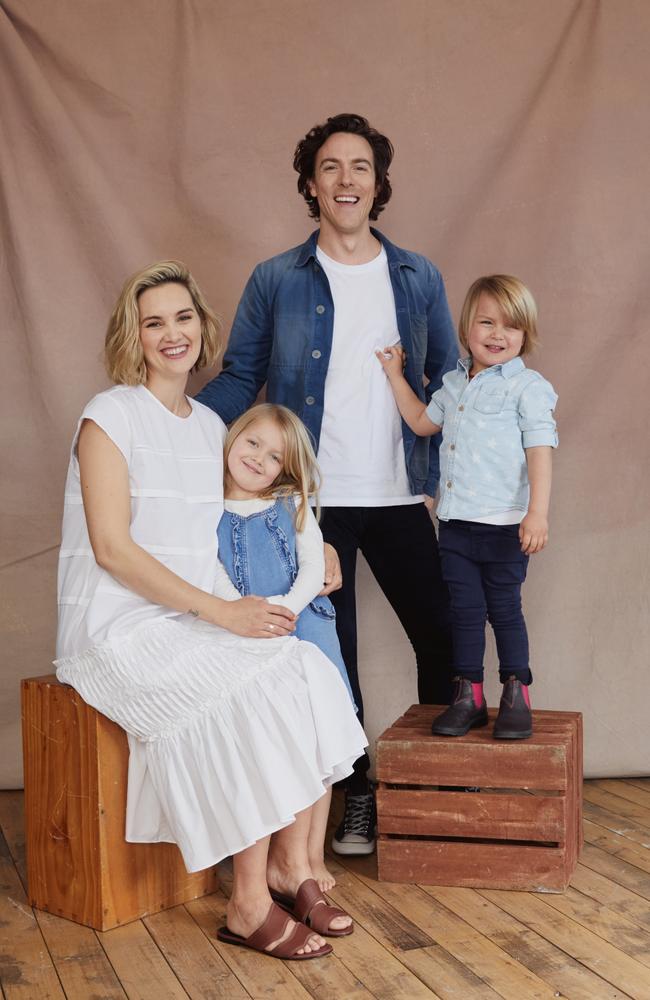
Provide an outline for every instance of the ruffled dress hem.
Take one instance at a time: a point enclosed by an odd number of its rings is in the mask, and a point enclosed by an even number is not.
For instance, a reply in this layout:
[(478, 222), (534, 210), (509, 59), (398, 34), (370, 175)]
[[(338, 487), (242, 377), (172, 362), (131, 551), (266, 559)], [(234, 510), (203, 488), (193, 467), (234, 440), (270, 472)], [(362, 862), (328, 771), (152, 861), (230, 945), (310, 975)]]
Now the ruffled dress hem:
[(130, 754), (127, 805), (126, 840), (133, 842), (176, 842), (189, 872), (204, 869), (290, 824), (298, 813), (320, 799), (328, 785), (348, 775), (367, 743), (337, 669), (315, 646), (290, 637), (252, 641), (195, 620), (165, 619), (56, 662), (58, 679), (73, 685), (87, 702), (121, 726), (129, 735)]

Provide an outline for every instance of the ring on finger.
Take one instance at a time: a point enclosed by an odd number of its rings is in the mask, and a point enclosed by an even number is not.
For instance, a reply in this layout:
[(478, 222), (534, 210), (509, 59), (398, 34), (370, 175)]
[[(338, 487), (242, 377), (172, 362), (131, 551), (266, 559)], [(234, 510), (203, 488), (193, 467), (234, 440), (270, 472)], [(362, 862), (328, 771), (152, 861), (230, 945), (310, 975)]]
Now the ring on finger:
[(275, 626), (272, 624), (268, 624), (267, 629), (272, 632), (275, 630)]

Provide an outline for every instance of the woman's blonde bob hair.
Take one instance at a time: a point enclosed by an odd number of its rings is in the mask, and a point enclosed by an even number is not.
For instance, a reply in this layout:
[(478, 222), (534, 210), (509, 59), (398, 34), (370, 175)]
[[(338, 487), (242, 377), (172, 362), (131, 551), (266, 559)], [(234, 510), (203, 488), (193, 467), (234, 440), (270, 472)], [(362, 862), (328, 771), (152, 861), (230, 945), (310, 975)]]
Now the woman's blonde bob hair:
[(302, 421), (289, 409), (279, 404), (263, 403), (249, 409), (236, 420), (229, 429), (224, 448), (224, 481), (226, 496), (232, 483), (228, 467), (229, 455), (235, 440), (255, 423), (264, 419), (272, 420), (281, 431), (284, 442), (284, 453), (282, 469), (272, 484), (259, 494), (259, 499), (271, 499), (277, 497), (291, 497), (297, 494), (300, 498), (300, 503), (297, 507), (296, 528), (300, 532), (306, 524), (307, 507), (310, 502), (316, 505), (318, 514), (318, 492), (320, 484), (320, 474), (309, 433)]
[(136, 385), (144, 383), (147, 375), (140, 335), (140, 324), (138, 303), (139, 297), (144, 290), (170, 283), (176, 283), (185, 287), (189, 293), (200, 320), (202, 337), (201, 350), (193, 371), (212, 366), (218, 358), (221, 350), (221, 325), (216, 315), (208, 305), (188, 268), (180, 261), (170, 260), (153, 264), (131, 276), (124, 285), (110, 319), (106, 335), (104, 357), (106, 369), (112, 381), (117, 384)]
[(471, 286), (466, 296), (461, 312), (459, 324), (459, 339), (464, 348), (469, 351), (468, 339), (470, 330), (476, 314), (479, 299), (482, 292), (490, 295), (497, 303), (507, 323), (518, 330), (522, 330), (524, 335), (519, 355), (530, 353), (538, 346), (537, 319), (537, 307), (531, 292), (517, 277), (498, 274), (479, 278)]

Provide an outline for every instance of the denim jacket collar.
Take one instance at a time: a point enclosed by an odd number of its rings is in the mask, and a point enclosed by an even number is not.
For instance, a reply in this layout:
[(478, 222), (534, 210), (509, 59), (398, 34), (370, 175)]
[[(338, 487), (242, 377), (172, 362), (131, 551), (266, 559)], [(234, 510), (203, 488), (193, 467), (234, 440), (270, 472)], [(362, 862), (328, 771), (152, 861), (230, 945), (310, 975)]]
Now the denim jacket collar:
[[(498, 371), (504, 378), (509, 379), (525, 368), (525, 365), (520, 355), (503, 364), (498, 364), (491, 366), (483, 371), (493, 372)], [(468, 378), (472, 363), (472, 358), (469, 356), (461, 359), (457, 362), (457, 370), (462, 371)]]
[[(388, 263), (390, 268), (405, 267), (415, 270), (414, 264), (407, 253), (393, 244), (379, 231), (371, 227), (370, 232), (383, 246), (386, 252)], [(295, 267), (303, 267), (311, 260), (316, 258), (317, 243), (320, 230), (316, 229), (301, 247), (295, 263)]]

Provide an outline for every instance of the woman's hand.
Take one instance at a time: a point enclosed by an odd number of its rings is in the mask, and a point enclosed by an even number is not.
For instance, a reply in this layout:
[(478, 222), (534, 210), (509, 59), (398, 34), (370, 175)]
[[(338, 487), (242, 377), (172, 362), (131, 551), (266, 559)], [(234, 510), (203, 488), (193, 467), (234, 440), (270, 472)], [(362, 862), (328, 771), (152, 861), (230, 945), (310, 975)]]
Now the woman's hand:
[(237, 635), (254, 638), (270, 638), (291, 635), (295, 629), (296, 616), (289, 610), (278, 605), (269, 604), (264, 597), (248, 596), (232, 602), (220, 601), (220, 607), (215, 623)]
[(327, 596), (332, 592), (341, 588), (343, 581), (341, 568), (338, 554), (335, 548), (327, 542), (323, 546), (325, 559), (324, 588), (320, 591), (318, 596)]

